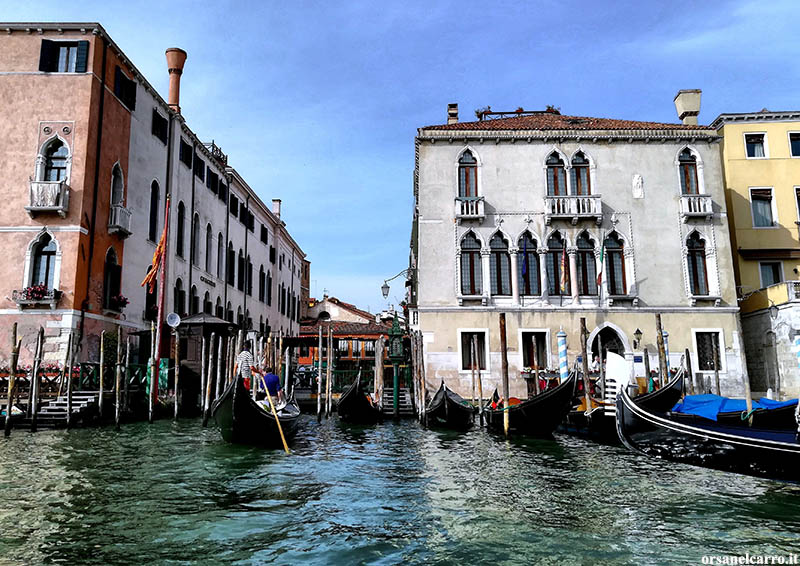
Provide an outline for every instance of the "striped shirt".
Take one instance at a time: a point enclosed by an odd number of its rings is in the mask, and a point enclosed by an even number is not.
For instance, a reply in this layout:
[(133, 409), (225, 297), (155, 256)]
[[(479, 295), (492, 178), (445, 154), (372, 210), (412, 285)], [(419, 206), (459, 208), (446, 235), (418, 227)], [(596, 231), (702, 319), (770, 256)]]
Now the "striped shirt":
[(249, 378), (252, 376), (251, 367), (255, 365), (254, 360), (252, 353), (244, 349), (238, 356), (236, 362), (238, 366), (240, 375), (244, 378)]

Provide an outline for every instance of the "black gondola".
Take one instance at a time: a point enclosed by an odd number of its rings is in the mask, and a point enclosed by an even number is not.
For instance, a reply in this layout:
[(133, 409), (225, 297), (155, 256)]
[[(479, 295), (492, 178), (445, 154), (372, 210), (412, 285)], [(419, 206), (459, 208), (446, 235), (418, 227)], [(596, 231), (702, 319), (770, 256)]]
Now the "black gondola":
[(345, 421), (358, 424), (372, 424), (381, 420), (383, 415), (380, 406), (372, 400), (368, 393), (364, 392), (361, 383), (360, 371), (355, 380), (341, 395), (337, 404), (337, 412), (340, 418)]
[(489, 427), (500, 432), (504, 432), (504, 413), (507, 409), (509, 416), (509, 433), (545, 438), (550, 437), (569, 411), (572, 401), (577, 381), (577, 372), (572, 372), (563, 382), (556, 387), (543, 392), (529, 399), (508, 407), (494, 410), (489, 403), (484, 410)]
[[(213, 404), (211, 410), (216, 423), (220, 428), (223, 437), (227, 442), (242, 444), (253, 444), (274, 447), (281, 447), (282, 443), (279, 430), (269, 405), (265, 407), (252, 399), (241, 378), (236, 378)], [(290, 398), (289, 402), (276, 413), (287, 442), (295, 433), (299, 424), (300, 410), (294, 398)]]
[(654, 457), (721, 470), (777, 479), (800, 481), (800, 444), (797, 431), (779, 431), (749, 428), (732, 427), (712, 422), (690, 424), (672, 419), (669, 413), (656, 413), (639, 406), (623, 391), (617, 399), (617, 429), (621, 442), (630, 449)]
[(746, 410), (725, 411), (716, 414), (716, 420), (691, 413), (674, 412), (669, 416), (674, 420), (690, 424), (699, 424), (708, 423), (743, 428), (752, 428), (782, 431), (790, 431), (797, 428), (796, 414), (797, 404), (793, 404), (772, 408), (760, 407), (755, 409), (749, 414)]
[(431, 400), (425, 410), (426, 421), (429, 426), (436, 426), (460, 430), (464, 430), (470, 427), (474, 422), (474, 407), (446, 386), (443, 380), (441, 386)]
[[(613, 404), (603, 404), (592, 408), (588, 414), (582, 409), (571, 410), (567, 416), (563, 427), (559, 430), (571, 435), (587, 438), (608, 444), (620, 444), (616, 426), (616, 415)], [(633, 398), (634, 403), (654, 412), (665, 412), (671, 409), (680, 399), (683, 394), (684, 378), (684, 371), (679, 371), (677, 375), (663, 388)]]

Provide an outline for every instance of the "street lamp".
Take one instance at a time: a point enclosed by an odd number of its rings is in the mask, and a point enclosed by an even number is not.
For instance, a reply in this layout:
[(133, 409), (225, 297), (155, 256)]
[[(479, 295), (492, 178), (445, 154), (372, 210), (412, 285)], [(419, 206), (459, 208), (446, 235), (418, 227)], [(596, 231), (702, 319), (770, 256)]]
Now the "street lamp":
[(394, 276), (384, 281), (384, 283), (381, 287), (381, 291), (384, 299), (388, 298), (389, 293), (390, 289), (389, 282), (404, 274), (407, 275), (411, 272), (412, 268), (408, 268), (403, 270)]
[(643, 336), (642, 332), (638, 327), (634, 333), (634, 342), (633, 346), (635, 350), (638, 349)]

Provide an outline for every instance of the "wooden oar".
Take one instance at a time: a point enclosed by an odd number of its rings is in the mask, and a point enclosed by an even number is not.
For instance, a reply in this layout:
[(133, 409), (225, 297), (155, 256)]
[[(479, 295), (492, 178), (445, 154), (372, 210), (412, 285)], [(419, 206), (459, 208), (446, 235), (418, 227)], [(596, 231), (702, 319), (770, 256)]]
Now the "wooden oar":
[(281, 424), (279, 419), (272, 399), (268, 389), (265, 382), (263, 375), (260, 375), (261, 382), (265, 390), (266, 396), (268, 400), (279, 431), (285, 452), (289, 454), (290, 452), (282, 430)]

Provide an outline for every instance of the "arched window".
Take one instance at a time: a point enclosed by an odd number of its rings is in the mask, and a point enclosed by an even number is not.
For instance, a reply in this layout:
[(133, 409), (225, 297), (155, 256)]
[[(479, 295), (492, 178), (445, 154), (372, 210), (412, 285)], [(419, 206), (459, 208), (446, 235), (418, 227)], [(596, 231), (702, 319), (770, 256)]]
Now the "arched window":
[(229, 301), (228, 301), (226, 309), (226, 313), (225, 318), (228, 322), (233, 323), (234, 321), (234, 314), (232, 308), (231, 302)]
[(477, 186), (477, 161), (470, 150), (466, 150), (462, 154), (459, 160), (459, 197), (478, 197)]
[(112, 171), (111, 196), (111, 206), (123, 206), (124, 202), (124, 183), (121, 170), (120, 165), (116, 163)]
[(591, 195), (590, 172), (590, 164), (583, 152), (577, 152), (573, 157), (571, 164), (571, 177), (574, 194), (584, 196)]
[(246, 329), (252, 329), (252, 318), (251, 318), (249, 309), (247, 309), (245, 313), (245, 318), (244, 320)]
[(246, 262), (246, 291), (249, 296), (252, 296), (253, 292), (253, 265), (250, 257), (248, 254)]
[(213, 238), (211, 224), (207, 224), (206, 232), (205, 255), (205, 271), (211, 274), (212, 258), (212, 254)]
[(203, 304), (203, 313), (206, 314), (211, 315), (213, 306), (211, 302), (210, 295), (207, 290), (204, 295)]
[(117, 310), (119, 306), (114, 298), (120, 295), (121, 281), (121, 267), (118, 261), (116, 252), (113, 247), (108, 250), (105, 258), (104, 269), (103, 305), (105, 309)]
[(258, 288), (258, 300), (265, 303), (266, 295), (266, 275), (262, 264), (259, 271)]
[(236, 323), (239, 327), (243, 326), (244, 321), (241, 307), (240, 305), (237, 309)]
[(59, 139), (55, 139), (45, 150), (44, 181), (61, 181), (66, 179), (67, 173), (67, 162), (69, 155), (68, 147)]
[(217, 258), (216, 275), (219, 279), (223, 277), (223, 272), (222, 274), (224, 259), (225, 259), (224, 252), (224, 241), (223, 236), (220, 232), (218, 235), (217, 254)]
[(266, 287), (267, 305), (271, 307), (272, 301), (272, 280), (271, 271), (267, 271), (267, 275)]
[(158, 227), (159, 195), (159, 184), (154, 180), (151, 184), (149, 211), (149, 216), (148, 237), (151, 242), (156, 242), (158, 237)]
[(577, 253), (576, 264), (578, 279), (578, 293), (581, 295), (597, 295), (597, 280), (596, 265), (594, 251), (594, 244), (590, 239), (586, 232), (582, 232), (577, 239)]
[(518, 266), (519, 287), (521, 295), (541, 295), (539, 264), (537, 249), (537, 244), (529, 232), (525, 232), (521, 237), (519, 241)]
[[(151, 292), (150, 284), (145, 287), (145, 307), (144, 318), (148, 321), (155, 321), (157, 317), (157, 292), (154, 286)], [(149, 272), (152, 267), (150, 265), (145, 273)]]
[(200, 221), (199, 214), (195, 213), (192, 220), (191, 245), (191, 258), (192, 264), (199, 267), (200, 263), (199, 259), (200, 259), (199, 227)]
[(697, 170), (697, 161), (695, 155), (686, 147), (679, 155), (678, 161), (679, 165), (679, 171), (681, 186), (681, 192), (686, 195), (699, 194)]
[(552, 152), (546, 161), (547, 183), (547, 196), (567, 196), (566, 174), (564, 162), (557, 152)]
[(245, 261), (242, 249), (239, 249), (238, 255), (237, 268), (237, 287), (239, 291), (244, 291), (245, 287)]
[(627, 294), (627, 288), (625, 275), (624, 250), (623, 241), (616, 232), (611, 232), (604, 241), (605, 252), (606, 258), (605, 259), (606, 265), (608, 293), (611, 295), (623, 295)]
[(222, 304), (220, 297), (217, 297), (216, 303), (215, 306), (215, 316), (220, 319), (224, 320), (225, 316), (224, 310)]
[(185, 314), (185, 292), (183, 288), (182, 280), (178, 278), (175, 283), (174, 292), (174, 302), (175, 312), (181, 315)]
[(687, 263), (689, 275), (690, 289), (692, 295), (709, 295), (705, 255), (705, 242), (702, 240), (697, 232), (693, 232), (687, 240)]
[(176, 255), (179, 257), (184, 257), (184, 253), (185, 209), (184, 203), (181, 201), (178, 206), (178, 210), (176, 234)]
[(233, 242), (229, 241), (227, 250), (226, 267), (226, 274), (227, 284), (233, 286), (235, 282), (235, 254), (232, 243)]
[(263, 318), (263, 316), (259, 316), (259, 333), (262, 335), (266, 334), (265, 333), (265, 328)]
[(497, 233), (490, 239), (490, 268), (491, 290), (492, 295), (511, 295), (510, 274), (510, 257), (507, 243), (504, 239), (501, 234)]
[(569, 266), (566, 255), (566, 243), (558, 231), (556, 232), (547, 240), (548, 250), (546, 257), (546, 266), (548, 278), (548, 291), (550, 295), (569, 295), (570, 291), (569, 272)]
[(468, 232), (461, 241), (461, 291), (462, 295), (480, 295), (482, 292), (482, 281), (481, 258), (480, 254), (481, 246), (474, 233)]
[(39, 241), (32, 247), (32, 265), (30, 285), (42, 285), (49, 289), (53, 289), (54, 285), (55, 271), (55, 264), (57, 249), (56, 243), (49, 234), (45, 233), (40, 236)]
[(190, 310), (189, 315), (197, 314), (199, 311), (199, 297), (196, 285), (192, 285), (190, 299)]

